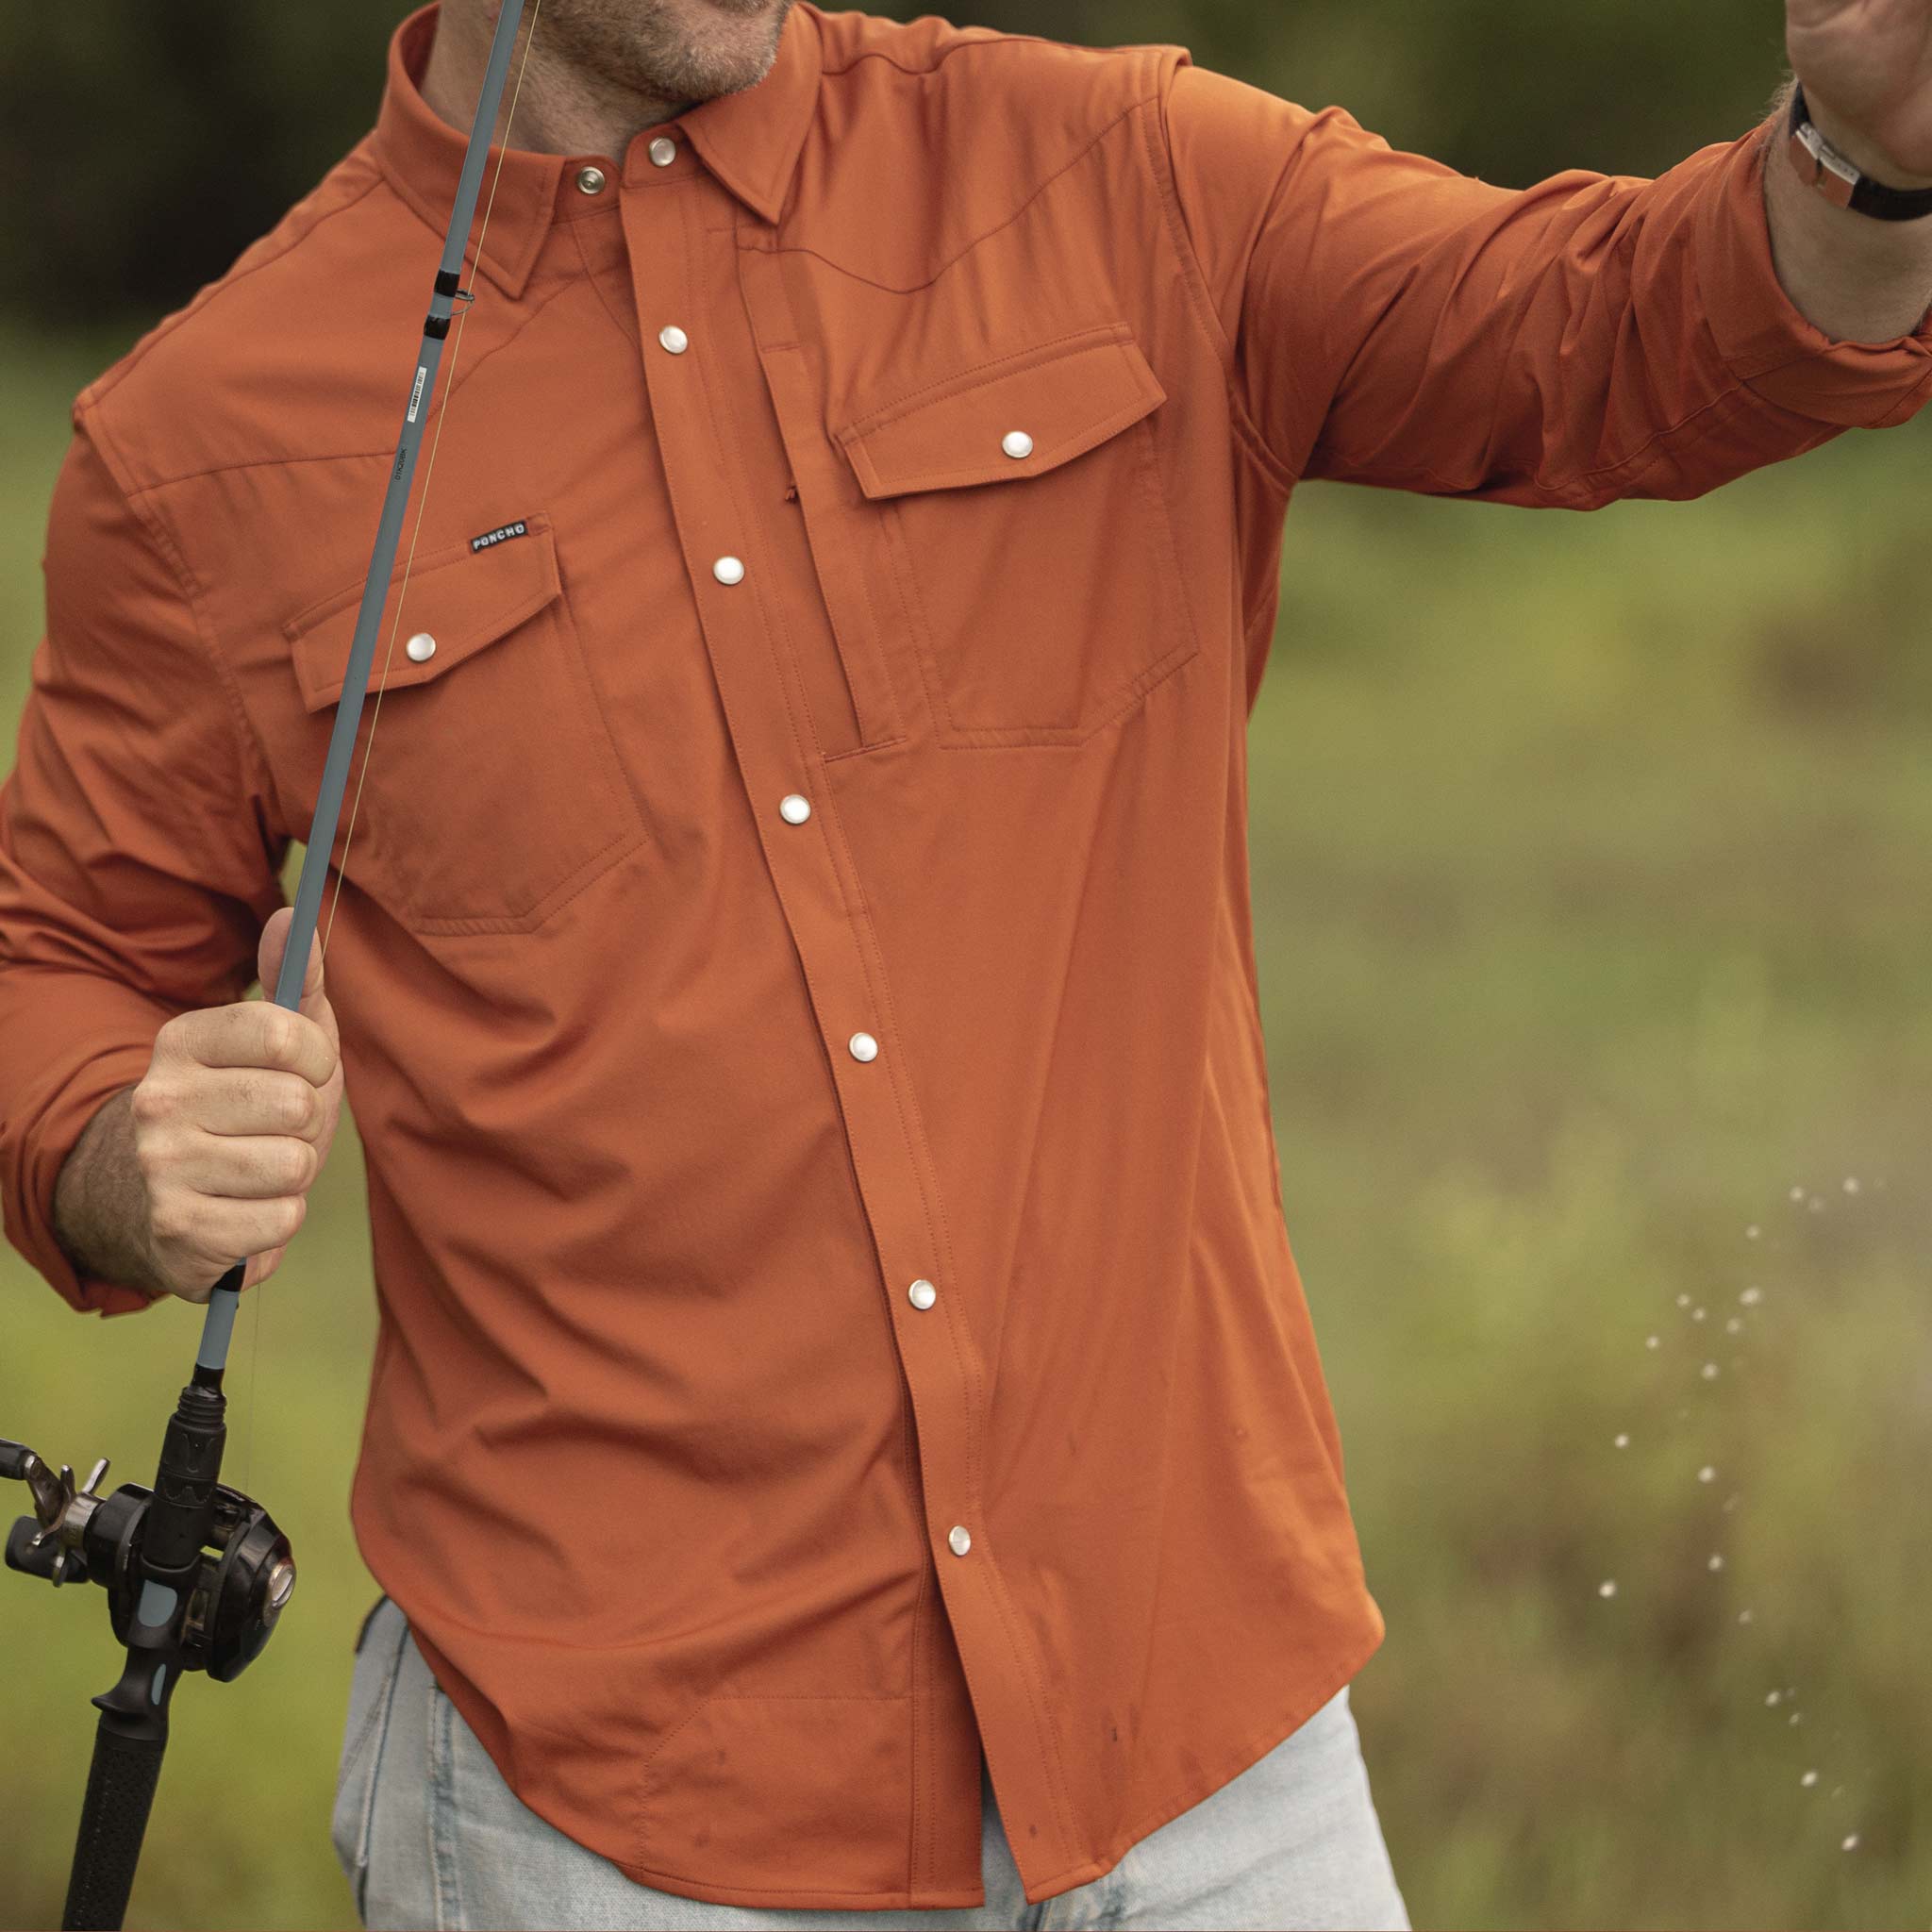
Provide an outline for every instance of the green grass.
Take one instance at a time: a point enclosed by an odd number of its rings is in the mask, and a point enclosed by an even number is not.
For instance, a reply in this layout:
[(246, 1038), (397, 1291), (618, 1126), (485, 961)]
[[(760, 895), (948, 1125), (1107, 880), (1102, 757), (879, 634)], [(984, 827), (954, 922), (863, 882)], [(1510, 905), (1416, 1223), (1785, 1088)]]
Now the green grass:
[[(1932, 663), (1919, 508), (1932, 430), (1918, 425), (1839, 442), (1690, 505), (1624, 504), (1590, 517), (1311, 488), (1290, 514), (1282, 624), (1250, 736), (1257, 935), (1284, 1195), (1339, 1413), (1369, 1574), (1391, 1633), (1353, 1692), (1386, 1833), (1418, 1927), (1881, 1927), (1932, 1920), (1932, 1679), (1924, 1648), (1932, 1413), (1932, 1016), (1923, 996), (1932, 824)], [(359, 1162), (345, 1134), (292, 1257), (245, 1318), (238, 1351), (235, 1475), (270, 1499), (296, 1541), (304, 1579), (270, 1656), (235, 1687), (188, 1687), (131, 1925), (317, 1926), (353, 1923), (325, 1832), (354, 1622), (371, 1596), (344, 1512), (373, 1331)], [(0, 1577), (0, 1726), (14, 1743), (0, 1773), (0, 1902), (10, 1924), (54, 1921), (108, 1644), (98, 1601)], [(142, 1479), (194, 1327), (186, 1309), (104, 1324), (74, 1318), (11, 1257), (0, 1427), (76, 1461), (105, 1450)], [(68, 397), (102, 354), (15, 348), (4, 363), (13, 425), (0, 474), (0, 593), (16, 706), (39, 624), (34, 560)]]

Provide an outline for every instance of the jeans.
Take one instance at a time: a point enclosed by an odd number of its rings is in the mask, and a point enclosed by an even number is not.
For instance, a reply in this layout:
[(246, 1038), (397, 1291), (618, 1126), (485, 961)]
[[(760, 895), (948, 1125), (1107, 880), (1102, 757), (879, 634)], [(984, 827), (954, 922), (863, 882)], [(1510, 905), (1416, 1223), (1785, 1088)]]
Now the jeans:
[(331, 1834), (365, 1926), (458, 1932), (628, 1927), (642, 1932), (749, 1928), (1013, 1928), (1013, 1932), (1073, 1932), (1073, 1928), (1143, 1928), (1143, 1932), (1191, 1932), (1191, 1928), (1407, 1932), (1409, 1924), (1373, 1804), (1346, 1687), (1246, 1771), (1128, 1849), (1111, 1872), (1038, 1904), (1026, 1903), (983, 1766), (983, 1907), (874, 1911), (754, 1907), (710, 1904), (638, 1884), (524, 1807), (425, 1666), (397, 1606), (385, 1598), (371, 1616), (356, 1660)]

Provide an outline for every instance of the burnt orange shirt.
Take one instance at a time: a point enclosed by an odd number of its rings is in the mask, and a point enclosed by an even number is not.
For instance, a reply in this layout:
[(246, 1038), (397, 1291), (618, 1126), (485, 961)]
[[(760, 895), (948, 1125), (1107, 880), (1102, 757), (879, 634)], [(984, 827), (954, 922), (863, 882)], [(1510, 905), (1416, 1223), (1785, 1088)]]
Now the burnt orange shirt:
[[(1250, 941), (1243, 733), (1273, 635), (1284, 508), (1304, 476), (1569, 508), (1700, 492), (1842, 430), (1907, 419), (1932, 378), (1932, 338), (1834, 344), (1791, 307), (1772, 269), (1756, 129), (1648, 179), (1571, 171), (1511, 192), (1147, 46), (1105, 52), (798, 7), (768, 80), (640, 134), (622, 156), (509, 154), (464, 331), (402, 628), (434, 648), (393, 662), (328, 961), (350, 1097), (365, 1141), (380, 1327), (353, 1515), (366, 1558), (514, 1790), (541, 1814), (647, 1885), (719, 1904), (865, 1909), (979, 1905), (981, 1748), (1030, 1902), (1084, 1883), (1279, 1742), (1359, 1669), (1384, 1634), (1349, 1522), (1340, 1443), (1283, 1216)], [(75, 1306), (117, 1309), (142, 1297), (73, 1274), (48, 1230), (55, 1174), (94, 1108), (142, 1074), (162, 1020), (244, 992), (287, 842), (306, 830), (461, 142), (416, 93), (434, 12), (398, 30), (378, 126), (274, 232), (83, 394), (48, 540), (48, 620), (0, 826), (0, 1168), (8, 1237)]]

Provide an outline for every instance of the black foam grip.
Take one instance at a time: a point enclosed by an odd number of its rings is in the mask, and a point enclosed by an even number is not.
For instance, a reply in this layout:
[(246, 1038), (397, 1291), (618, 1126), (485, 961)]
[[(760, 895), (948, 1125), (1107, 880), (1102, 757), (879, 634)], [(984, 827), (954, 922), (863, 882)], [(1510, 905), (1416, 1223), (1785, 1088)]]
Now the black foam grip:
[(165, 1748), (165, 1737), (127, 1737), (114, 1712), (104, 1713), (97, 1733), (62, 1924), (65, 1932), (119, 1932), (129, 1897)]

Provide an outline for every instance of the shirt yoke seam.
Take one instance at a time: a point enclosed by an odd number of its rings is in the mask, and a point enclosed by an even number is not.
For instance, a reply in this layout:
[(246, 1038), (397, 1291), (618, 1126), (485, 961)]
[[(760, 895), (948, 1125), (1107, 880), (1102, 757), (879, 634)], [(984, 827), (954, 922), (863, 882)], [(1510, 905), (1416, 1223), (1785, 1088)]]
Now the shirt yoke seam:
[(941, 263), (924, 279), (902, 285), (879, 281), (861, 274), (814, 248), (797, 244), (775, 244), (759, 251), (774, 255), (800, 254), (813, 258), (852, 281), (893, 294), (915, 294), (931, 288), (946, 274), (978, 247), (1017, 222), (1054, 184), (1082, 162), (1123, 123), (1145, 103), (1139, 99), (1127, 104), (1066, 161), (1044, 177), (1003, 218), (962, 243), (956, 253)]
[[(240, 459), (234, 462), (211, 464), (197, 470), (156, 478), (129, 491), (130, 497), (163, 491), (216, 475), (256, 468), (292, 468), (298, 464), (391, 458), (394, 453), (393, 446), (362, 451), (325, 452), (314, 455), (273, 456)], [(532, 305), (509, 334), (482, 352), (461, 370), (460, 378), (443, 391), (437, 415), (448, 407), (461, 388), (468, 385), (488, 360), (514, 344), (524, 331), (547, 307), (577, 286), (575, 278), (564, 277), (542, 300)]]

